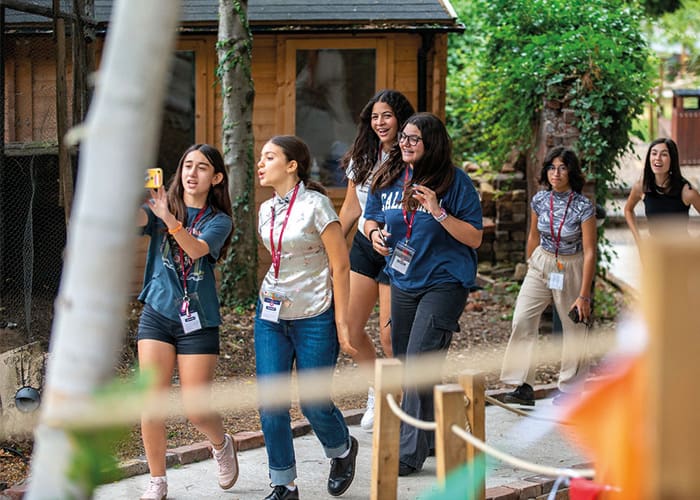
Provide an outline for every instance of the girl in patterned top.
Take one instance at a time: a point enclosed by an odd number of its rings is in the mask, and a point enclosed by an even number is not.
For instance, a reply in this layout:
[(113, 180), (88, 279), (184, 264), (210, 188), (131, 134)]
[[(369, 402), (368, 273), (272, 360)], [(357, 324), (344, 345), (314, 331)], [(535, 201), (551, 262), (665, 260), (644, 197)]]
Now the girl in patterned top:
[[(585, 182), (577, 156), (570, 148), (557, 147), (547, 152), (539, 182), (547, 188), (534, 195), (531, 204), (531, 224), (527, 242), (528, 271), (518, 296), (514, 312), (512, 331), (502, 366), (501, 381), (518, 387), (506, 396), (504, 401), (532, 406), (534, 402), (535, 369), (531, 362), (538, 336), (540, 317), (545, 308), (553, 302), (563, 326), (561, 367), (558, 384), (560, 392), (554, 399), (554, 404), (564, 404), (574, 398), (580, 390), (588, 369), (585, 347), (591, 311), (591, 288), (596, 262), (596, 245), (597, 231), (593, 204), (581, 192)], [(580, 321), (575, 323), (568, 313), (574, 310)]]

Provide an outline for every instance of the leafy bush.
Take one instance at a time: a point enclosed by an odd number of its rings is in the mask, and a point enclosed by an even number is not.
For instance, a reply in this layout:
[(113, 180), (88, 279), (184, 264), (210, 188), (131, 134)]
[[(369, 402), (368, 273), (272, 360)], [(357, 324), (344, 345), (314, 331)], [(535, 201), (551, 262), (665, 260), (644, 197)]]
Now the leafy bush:
[(589, 179), (596, 180), (596, 196), (599, 203), (607, 199), (609, 189), (615, 186), (615, 173), (620, 155), (630, 147), (629, 136), (634, 117), (641, 113), (644, 103), (648, 102), (654, 74), (649, 63), (651, 55), (640, 28), (643, 13), (637, 4), (610, 0), (457, 0), (453, 3), (466, 27), (466, 34), (451, 35), (448, 63), (447, 123), (454, 141), (455, 152), (464, 160), (485, 161), (497, 170), (515, 150), (525, 155), (533, 152), (536, 126), (545, 98), (561, 101), (573, 110), (580, 137), (576, 146)]

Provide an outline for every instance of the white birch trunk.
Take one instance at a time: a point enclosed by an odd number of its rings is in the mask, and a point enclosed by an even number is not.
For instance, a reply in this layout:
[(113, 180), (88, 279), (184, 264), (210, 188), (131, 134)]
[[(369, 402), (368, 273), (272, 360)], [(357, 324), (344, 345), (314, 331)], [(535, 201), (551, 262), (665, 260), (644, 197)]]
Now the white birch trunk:
[(119, 0), (115, 2), (96, 90), (87, 121), (81, 150), (79, 174), (54, 322), (40, 424), (35, 433), (36, 444), (32, 464), (28, 499), (61, 498), (88, 498), (92, 493), (69, 479), (66, 473), (75, 453), (61, 422), (55, 419), (60, 406), (77, 402), (91, 395), (95, 389), (113, 376), (116, 359), (123, 341), (129, 278), (133, 272), (136, 209), (143, 195), (144, 169), (153, 166), (161, 118), (162, 106), (181, 2), (170, 0)]

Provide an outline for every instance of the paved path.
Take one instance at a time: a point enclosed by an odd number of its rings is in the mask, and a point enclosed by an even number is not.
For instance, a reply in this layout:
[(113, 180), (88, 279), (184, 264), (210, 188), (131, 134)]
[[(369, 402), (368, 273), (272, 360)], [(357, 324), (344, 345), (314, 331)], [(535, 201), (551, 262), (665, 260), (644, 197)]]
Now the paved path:
[[(585, 457), (553, 423), (523, 418), (498, 407), (488, 406), (486, 410), (487, 443), (516, 456), (537, 463), (558, 467), (579, 465), (586, 462)], [(211, 459), (175, 468), (168, 469), (169, 487), (169, 499), (263, 499), (269, 492), (266, 455), (264, 447), (239, 452), (241, 472), (238, 482), (231, 490), (221, 491), (216, 484), (215, 465)], [(302, 499), (315, 499), (332, 498), (325, 492), (329, 465), (315, 436), (308, 434), (294, 439), (298, 465), (298, 483)], [(488, 459), (486, 485), (492, 499), (502, 494), (527, 491), (542, 493), (543, 484), (551, 484), (551, 480), (537, 477), (531, 472), (515, 469), (500, 462)], [(341, 497), (349, 500), (369, 499), (371, 468), (372, 435), (357, 426), (351, 426), (351, 432), (360, 442), (356, 477), (352, 487)], [(435, 458), (429, 458), (422, 473), (398, 479), (398, 499), (415, 499), (435, 485)], [(94, 498), (100, 500), (133, 499), (139, 497), (148, 482), (148, 475), (140, 475), (100, 487)], [(551, 405), (551, 399), (537, 401), (537, 413), (554, 416), (560, 409)]]

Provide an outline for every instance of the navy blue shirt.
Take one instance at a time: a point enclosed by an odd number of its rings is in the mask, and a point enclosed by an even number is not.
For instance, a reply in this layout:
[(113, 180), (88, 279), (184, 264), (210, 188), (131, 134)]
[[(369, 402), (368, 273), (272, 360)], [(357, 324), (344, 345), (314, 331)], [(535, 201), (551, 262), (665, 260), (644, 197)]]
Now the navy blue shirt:
[[(385, 270), (389, 276), (392, 284), (402, 290), (409, 292), (418, 291), (440, 283), (459, 283), (468, 289), (475, 285), (477, 262), (476, 250), (461, 243), (451, 236), (440, 223), (436, 221), (430, 213), (421, 206), (416, 212), (408, 245), (416, 251), (405, 275), (387, 266)], [(403, 193), (404, 177), (402, 174), (393, 185), (369, 194), (365, 211), (365, 218), (379, 222), (389, 232), (388, 245), (393, 249), (399, 241), (406, 242), (407, 228), (401, 204)], [(482, 229), (482, 212), (479, 196), (468, 175), (462, 170), (455, 168), (455, 175), (453, 183), (439, 202), (449, 214), (472, 225), (477, 229)], [(391, 259), (391, 253), (387, 259), (387, 265)], [(410, 222), (410, 213), (406, 215)]]
[[(222, 247), (232, 228), (232, 219), (223, 212), (214, 212), (211, 207), (207, 208), (194, 227), (190, 227), (201, 209), (188, 207), (188, 214), (186, 228), (195, 237), (206, 242), (209, 247), (209, 254), (192, 262), (183, 251), (187, 273), (187, 291), (190, 298), (190, 309), (197, 312), (203, 328), (217, 326), (221, 324), (214, 268)], [(179, 247), (172, 236), (168, 235), (166, 225), (148, 207), (144, 206), (148, 221), (142, 232), (151, 237), (149, 245), (144, 276), (144, 287), (138, 298), (152, 307), (161, 314), (175, 321), (179, 321), (179, 309), (184, 296), (183, 277)]]

